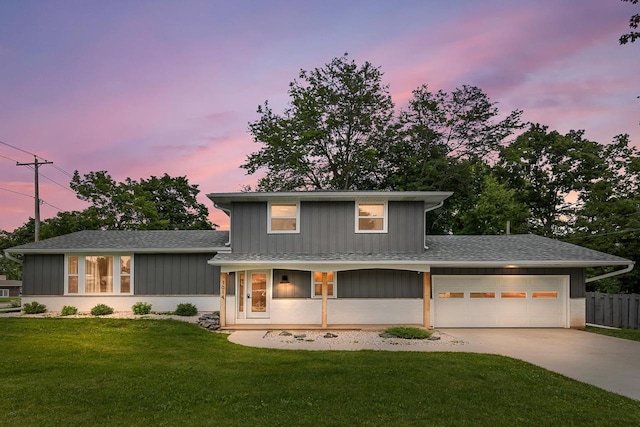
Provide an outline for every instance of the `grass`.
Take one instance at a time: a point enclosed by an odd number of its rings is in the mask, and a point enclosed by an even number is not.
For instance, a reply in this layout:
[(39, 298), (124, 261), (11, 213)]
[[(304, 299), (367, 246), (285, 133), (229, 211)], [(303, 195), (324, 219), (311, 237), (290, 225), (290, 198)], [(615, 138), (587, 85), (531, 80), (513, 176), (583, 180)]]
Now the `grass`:
[(629, 340), (640, 341), (640, 329), (633, 329), (627, 328), (617, 329), (609, 329), (586, 326), (585, 331), (591, 332), (595, 333)]
[(397, 326), (385, 329), (384, 333), (400, 338), (407, 339), (426, 339), (432, 335), (432, 331), (415, 327)]
[(7, 303), (13, 301), (20, 301), (20, 297), (0, 297), (0, 303)]
[(218, 426), (393, 425), (481, 426), (640, 425), (640, 406), (638, 402), (570, 379), (524, 362), (496, 355), (457, 353), (298, 351), (249, 348), (229, 343), (224, 335), (209, 332), (192, 324), (169, 320), (75, 319), (2, 318), (1, 322), (0, 371), (4, 373), (0, 392), (0, 425), (23, 426), (75, 426), (94, 425), (113, 426), (214, 425)]

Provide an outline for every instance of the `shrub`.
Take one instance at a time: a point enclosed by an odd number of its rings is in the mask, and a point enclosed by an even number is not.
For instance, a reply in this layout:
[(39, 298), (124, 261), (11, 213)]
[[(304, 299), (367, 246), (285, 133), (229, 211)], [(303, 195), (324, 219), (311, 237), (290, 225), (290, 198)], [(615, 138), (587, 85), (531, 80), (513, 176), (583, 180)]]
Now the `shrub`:
[(198, 311), (196, 307), (193, 304), (189, 303), (180, 303), (182, 304), (178, 304), (175, 313), (176, 315), (185, 316), (193, 316), (197, 315)]
[(99, 304), (97, 305), (91, 309), (91, 314), (94, 316), (99, 316), (112, 314), (114, 311), (114, 309), (104, 304)]
[(143, 315), (148, 314), (151, 312), (152, 304), (143, 302), (137, 302), (132, 306), (132, 310), (135, 315)]
[(34, 314), (43, 313), (47, 311), (46, 309), (46, 305), (38, 303), (37, 301), (33, 301), (32, 303), (27, 303), (23, 305), (23, 311), (27, 314)]
[(65, 305), (62, 309), (61, 311), (61, 315), (64, 316), (74, 315), (78, 313), (78, 311), (77, 307), (73, 306), (69, 306)]
[(16, 308), (21, 306), (21, 301), (17, 299), (14, 299), (10, 301), (10, 305), (12, 308)]
[(432, 335), (432, 331), (414, 327), (405, 327), (402, 326), (398, 327), (391, 327), (383, 331), (387, 334), (392, 335), (399, 338), (408, 339), (426, 339)]

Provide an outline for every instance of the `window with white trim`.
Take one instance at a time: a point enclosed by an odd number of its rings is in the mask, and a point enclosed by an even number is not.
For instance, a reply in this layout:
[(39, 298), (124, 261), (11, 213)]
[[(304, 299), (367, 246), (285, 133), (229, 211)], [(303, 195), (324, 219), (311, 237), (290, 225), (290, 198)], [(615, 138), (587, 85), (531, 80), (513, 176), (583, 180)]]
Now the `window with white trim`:
[(386, 233), (387, 231), (388, 207), (387, 202), (356, 202), (356, 233)]
[[(322, 278), (323, 272), (313, 272), (312, 294), (312, 298), (322, 298)], [(337, 293), (336, 282), (336, 274), (333, 272), (327, 272), (327, 294), (328, 298), (336, 298)]]
[(300, 213), (300, 206), (298, 202), (284, 203), (270, 203), (268, 205), (268, 233), (299, 233)]
[(133, 255), (107, 255), (102, 254), (98, 255), (66, 255), (65, 272), (65, 294), (133, 294), (133, 269)]

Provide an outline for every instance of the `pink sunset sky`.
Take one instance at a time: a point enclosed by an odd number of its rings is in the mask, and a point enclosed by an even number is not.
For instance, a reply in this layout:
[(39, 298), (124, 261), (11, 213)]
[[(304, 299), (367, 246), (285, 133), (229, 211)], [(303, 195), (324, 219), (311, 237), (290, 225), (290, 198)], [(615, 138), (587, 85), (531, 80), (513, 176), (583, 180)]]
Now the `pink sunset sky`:
[[(617, 134), (628, 133), (634, 146), (640, 144), (640, 43), (618, 46), (619, 35), (629, 31), (628, 21), (640, 6), (615, 0), (351, 1), (258, 1), (68, 0), (46, 1), (0, 1), (0, 140), (55, 163), (40, 168), (41, 219), (55, 216), (58, 211), (82, 210), (86, 207), (68, 187), (69, 177), (65, 173), (107, 170), (116, 180), (148, 178), (153, 175), (185, 176), (201, 190), (200, 200), (209, 207), (212, 220), (225, 228), (229, 222), (207, 199), (205, 193), (241, 191), (242, 186), (255, 184), (257, 176), (247, 176), (240, 167), (248, 154), (258, 149), (248, 131), (248, 123), (257, 119), (256, 107), (268, 99), (275, 112), (281, 112), (288, 100), (288, 84), (302, 70), (320, 67), (346, 52), (360, 65), (366, 60), (381, 68), (398, 110), (404, 107), (413, 89), (426, 82), (432, 90), (451, 90), (464, 84), (479, 86), (505, 112), (522, 108), (525, 121), (538, 122), (564, 133), (572, 129), (586, 129), (586, 137), (607, 144)], [(32, 162), (34, 157), (0, 143), (0, 229), (11, 231), (34, 216), (33, 171), (15, 162)]]

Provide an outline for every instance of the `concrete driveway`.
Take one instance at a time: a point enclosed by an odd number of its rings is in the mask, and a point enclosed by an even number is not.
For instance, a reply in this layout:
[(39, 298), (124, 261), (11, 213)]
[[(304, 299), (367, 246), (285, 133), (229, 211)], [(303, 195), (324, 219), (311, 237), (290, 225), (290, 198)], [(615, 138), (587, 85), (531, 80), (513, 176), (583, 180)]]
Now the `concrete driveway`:
[(442, 331), (467, 342), (468, 346), (462, 351), (468, 351), (499, 354), (526, 361), (585, 383), (591, 384), (609, 391), (640, 400), (640, 342), (620, 339), (572, 329), (443, 329)]

